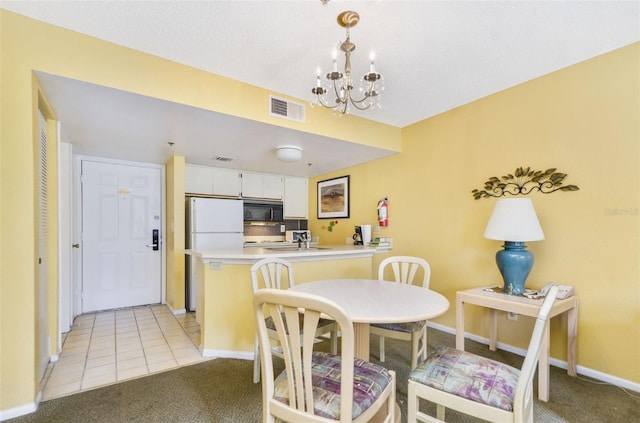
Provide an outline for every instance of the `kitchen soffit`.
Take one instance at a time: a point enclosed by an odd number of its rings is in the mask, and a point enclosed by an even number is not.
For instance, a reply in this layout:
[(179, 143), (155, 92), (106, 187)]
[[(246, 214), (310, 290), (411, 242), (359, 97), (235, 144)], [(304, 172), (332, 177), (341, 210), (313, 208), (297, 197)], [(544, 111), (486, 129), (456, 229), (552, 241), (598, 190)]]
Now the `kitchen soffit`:
[[(165, 163), (174, 155), (183, 155), (187, 163), (294, 176), (310, 177), (389, 156), (398, 152), (353, 143), (223, 114), (40, 72), (35, 72), (61, 123), (63, 141), (72, 143), (75, 154), (144, 162)], [(296, 144), (304, 150), (302, 161), (284, 163), (277, 159), (274, 147), (284, 144)], [(234, 157), (233, 161), (226, 162), (214, 161), (216, 156)]]

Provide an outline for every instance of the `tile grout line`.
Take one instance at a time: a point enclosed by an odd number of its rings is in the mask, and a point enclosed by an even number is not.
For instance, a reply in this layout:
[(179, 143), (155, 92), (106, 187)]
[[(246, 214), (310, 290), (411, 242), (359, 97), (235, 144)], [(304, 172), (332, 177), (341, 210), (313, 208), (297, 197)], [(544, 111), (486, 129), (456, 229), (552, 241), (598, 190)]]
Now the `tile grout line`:
[[(147, 352), (146, 352), (144, 344), (142, 340), (142, 335), (140, 331), (140, 328), (138, 324), (138, 317), (135, 311), (138, 308), (134, 308), (133, 311), (134, 319), (136, 323), (137, 333), (138, 331), (138, 336), (143, 354), (144, 359), (147, 372), (146, 373), (147, 375), (151, 374), (147, 357)], [(153, 317), (153, 312), (151, 308), (151, 307), (149, 307), (150, 310)]]
[[(172, 357), (175, 362), (177, 367), (180, 367), (180, 365), (166, 336), (164, 329), (160, 324), (158, 320), (158, 318), (154, 310), (152, 308), (152, 314), (154, 317), (154, 319), (160, 330), (167, 346), (170, 352)], [(172, 316), (175, 320), (175, 316), (172, 315)]]
[(91, 327), (91, 332), (89, 338), (89, 342), (87, 346), (87, 350), (84, 357), (84, 363), (82, 371), (80, 378), (80, 382), (77, 393), (78, 392), (82, 391), (83, 384), (87, 366), (88, 358), (88, 354), (91, 347), (92, 342), (93, 338), (97, 314), (96, 313), (92, 313), (93, 317)]

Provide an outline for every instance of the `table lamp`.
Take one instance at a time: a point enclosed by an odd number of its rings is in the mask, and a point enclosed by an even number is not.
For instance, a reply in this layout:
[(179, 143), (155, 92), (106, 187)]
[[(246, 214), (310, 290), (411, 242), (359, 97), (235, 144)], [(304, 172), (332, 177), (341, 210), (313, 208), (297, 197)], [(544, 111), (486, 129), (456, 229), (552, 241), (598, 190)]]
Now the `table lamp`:
[(523, 294), (525, 290), (525, 282), (533, 264), (533, 254), (526, 250), (525, 242), (544, 240), (544, 235), (531, 200), (527, 198), (499, 198), (496, 203), (484, 234), (484, 238), (504, 241), (503, 250), (499, 250), (496, 254), (496, 262), (504, 281), (504, 292), (516, 295)]

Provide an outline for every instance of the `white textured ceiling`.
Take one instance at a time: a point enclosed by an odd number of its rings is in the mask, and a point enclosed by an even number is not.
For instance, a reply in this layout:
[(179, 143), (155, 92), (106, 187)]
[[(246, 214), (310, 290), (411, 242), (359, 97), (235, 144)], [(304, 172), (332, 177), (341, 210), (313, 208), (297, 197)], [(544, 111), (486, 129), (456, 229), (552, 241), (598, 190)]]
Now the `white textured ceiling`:
[[(297, 98), (305, 102), (309, 100), (317, 67), (328, 70), (333, 46), (344, 39), (344, 30), (336, 24), (336, 15), (345, 10), (356, 10), (360, 15), (360, 22), (351, 32), (351, 40), (358, 46), (352, 57), (353, 73), (358, 77), (367, 70), (369, 50), (375, 50), (377, 70), (386, 77), (382, 109), (353, 114), (398, 127), (403, 127), (488, 95), (640, 40), (640, 1), (331, 1), (325, 6), (319, 0), (271, 1), (3, 1), (0, 7), (79, 32)], [(72, 110), (74, 82), (49, 76), (44, 86), (60, 116), (75, 123), (62, 121), (67, 135), (80, 150), (97, 151), (88, 139), (91, 128)], [(312, 175), (345, 166), (343, 162), (333, 165), (325, 158), (331, 150), (322, 148), (325, 141), (332, 148), (355, 148), (339, 141), (308, 139), (306, 146), (319, 142), (320, 147), (304, 157), (304, 162), (313, 162), (313, 169), (293, 169), (288, 173)], [(154, 99), (135, 99), (145, 103), (155, 112), (180, 109), (181, 122), (208, 120), (198, 110), (165, 104), (152, 107)], [(157, 148), (160, 129), (147, 128), (150, 136), (137, 139), (141, 151)], [(248, 158), (243, 166), (269, 172), (276, 164), (259, 158)], [(361, 155), (370, 160), (389, 153), (371, 149)], [(100, 95), (125, 96), (131, 93), (111, 93), (108, 88), (94, 87)], [(182, 154), (195, 157), (195, 147), (184, 143)], [(228, 146), (228, 155), (242, 156), (246, 151)], [(112, 117), (137, 117), (135, 109)], [(230, 119), (230, 131), (240, 131), (243, 125), (238, 126)], [(305, 144), (305, 136), (289, 134)], [(357, 163), (358, 151), (353, 150), (354, 160), (346, 165)], [(199, 128), (206, 132), (211, 125), (203, 125)], [(207, 158), (218, 152), (208, 151)], [(101, 117), (93, 115), (94, 124)], [(95, 114), (105, 108), (96, 107)]]

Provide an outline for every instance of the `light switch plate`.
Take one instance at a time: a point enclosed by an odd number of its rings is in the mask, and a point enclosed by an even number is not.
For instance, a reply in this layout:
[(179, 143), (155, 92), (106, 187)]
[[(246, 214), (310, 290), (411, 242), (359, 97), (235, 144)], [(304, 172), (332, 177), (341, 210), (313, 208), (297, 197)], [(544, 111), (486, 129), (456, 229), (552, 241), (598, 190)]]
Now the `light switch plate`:
[(285, 225), (280, 225), (280, 231), (281, 233), (286, 231)]

